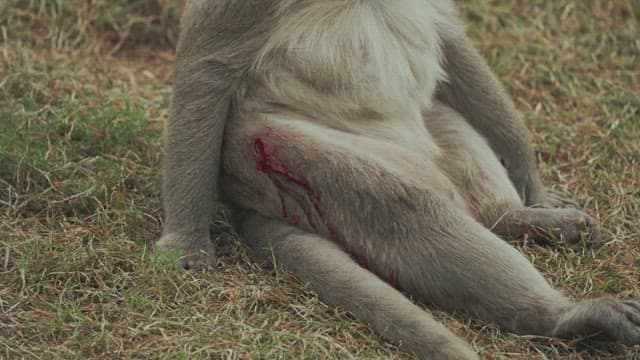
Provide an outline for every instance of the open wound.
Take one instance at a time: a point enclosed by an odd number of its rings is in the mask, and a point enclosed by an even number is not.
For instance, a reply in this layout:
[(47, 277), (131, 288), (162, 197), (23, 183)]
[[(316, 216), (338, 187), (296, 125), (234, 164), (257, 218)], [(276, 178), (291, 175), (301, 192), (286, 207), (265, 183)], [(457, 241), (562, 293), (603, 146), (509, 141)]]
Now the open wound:
[[(315, 233), (328, 236), (339, 246), (348, 253), (363, 267), (370, 270), (374, 260), (365, 239), (358, 241), (355, 250), (349, 241), (344, 241), (336, 229), (327, 225), (325, 210), (322, 205), (320, 193), (313, 187), (309, 180), (294, 173), (278, 159), (276, 150), (263, 138), (257, 135), (251, 138), (253, 145), (253, 153), (256, 164), (257, 170), (267, 175), (277, 189), (281, 207), (281, 216), (295, 226), (300, 223), (300, 216), (287, 207), (286, 197), (293, 200), (302, 211), (304, 219)], [(391, 264), (385, 264), (384, 268), (386, 273), (383, 277), (390, 281), (394, 278)], [(391, 257), (390, 253), (386, 255), (387, 263)]]
[(325, 213), (321, 206), (319, 193), (313, 188), (308, 180), (291, 172), (289, 168), (277, 159), (274, 149), (270, 149), (266, 141), (258, 136), (252, 137), (253, 143), (254, 157), (256, 161), (257, 170), (267, 175), (277, 189), (278, 194), (281, 204), (281, 213), (282, 217), (297, 225), (300, 220), (298, 215), (290, 212), (287, 206), (285, 195), (295, 201), (303, 212), (306, 220), (313, 231), (318, 232), (321, 225), (325, 226)]

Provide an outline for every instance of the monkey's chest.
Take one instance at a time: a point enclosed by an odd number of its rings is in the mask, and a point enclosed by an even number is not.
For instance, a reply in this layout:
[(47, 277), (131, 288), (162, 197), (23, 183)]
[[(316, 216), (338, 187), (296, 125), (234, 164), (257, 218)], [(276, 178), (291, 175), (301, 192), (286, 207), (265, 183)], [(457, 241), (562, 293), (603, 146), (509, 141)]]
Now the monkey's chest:
[(438, 58), (440, 44), (435, 25), (430, 16), (428, 2), (402, 0), (392, 5), (387, 2), (309, 2), (290, 10), (287, 20), (276, 28), (263, 48), (255, 69), (254, 97), (309, 113), (323, 111), (340, 114), (364, 113), (375, 117), (398, 113), (410, 108), (414, 110), (427, 104), (442, 74)]

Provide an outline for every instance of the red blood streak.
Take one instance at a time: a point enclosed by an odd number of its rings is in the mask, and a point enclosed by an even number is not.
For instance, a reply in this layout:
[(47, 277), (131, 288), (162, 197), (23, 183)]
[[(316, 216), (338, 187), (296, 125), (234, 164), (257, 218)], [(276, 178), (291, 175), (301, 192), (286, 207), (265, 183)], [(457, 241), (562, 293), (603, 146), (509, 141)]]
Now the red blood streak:
[(283, 218), (288, 218), (288, 213), (286, 205), (286, 203), (283, 192), (280, 190), (279, 189), (278, 194), (281, 203), (282, 211), (281, 209)]
[(342, 242), (342, 241), (336, 229), (332, 228), (329, 228), (329, 233), (332, 239), (336, 244), (342, 248), (344, 248)]
[(388, 244), (386, 244), (385, 247), (385, 263), (384, 268), (387, 274), (386, 275), (386, 281), (388, 281), (391, 285), (395, 286), (397, 282), (396, 276), (395, 275), (395, 271), (392, 265), (391, 258), (391, 253), (390, 248)]
[[(326, 226), (326, 216), (320, 200), (320, 196), (313, 188), (308, 180), (291, 172), (289, 168), (283, 164), (277, 159), (274, 149), (270, 149), (266, 141), (258, 136), (252, 137), (255, 158), (257, 163), (257, 170), (266, 174), (277, 189), (281, 205), (283, 219), (289, 218), (289, 212), (287, 208), (285, 194), (299, 205), (303, 212), (309, 225), (314, 231), (318, 232), (318, 228), (314, 220), (314, 211), (321, 223), (325, 225), (327, 233), (333, 241), (353, 257), (364, 269), (371, 270), (370, 266), (376, 262), (372, 259), (364, 238), (357, 247), (361, 254), (359, 255), (354, 252), (351, 243), (343, 240), (338, 231), (334, 228)], [(386, 277), (388, 281), (392, 281), (393, 271), (389, 265), (390, 254), (387, 248), (385, 270), (389, 273)], [(296, 214), (291, 214), (291, 223), (297, 225), (300, 219)]]
[[(309, 225), (314, 231), (318, 232), (318, 227), (314, 220), (312, 211), (309, 206), (307, 198), (303, 195), (301, 195), (290, 189), (287, 189), (277, 178), (272, 178), (273, 183), (278, 188), (280, 193), (284, 192), (297, 203), (305, 215), (306, 218)], [(324, 222), (324, 217), (320, 219)]]
[[(278, 190), (278, 195), (281, 201), (282, 213), (283, 218), (289, 218), (284, 195), (289, 195), (293, 200), (297, 202), (304, 212), (310, 227), (317, 231), (317, 227), (313, 219), (313, 213), (309, 206), (309, 202), (312, 205), (319, 218), (324, 221), (324, 213), (321, 208), (320, 197), (312, 187), (308, 180), (301, 177), (293, 173), (274, 156), (273, 149), (270, 153), (267, 142), (259, 137), (255, 136), (252, 138), (254, 147), (254, 156), (257, 162), (257, 170), (268, 175)], [(305, 195), (300, 194), (291, 188), (291, 184), (300, 188)]]
[(361, 258), (360, 262), (362, 266), (366, 269), (369, 269), (370, 264), (369, 263), (369, 249), (364, 240), (365, 239), (361, 239), (360, 244)]
[(271, 154), (267, 150), (267, 143), (262, 139), (258, 137), (254, 137), (254, 153), (258, 162), (258, 170), (265, 173), (273, 173), (281, 175), (287, 180), (292, 182), (302, 187), (313, 194), (313, 190), (307, 180), (294, 174)]

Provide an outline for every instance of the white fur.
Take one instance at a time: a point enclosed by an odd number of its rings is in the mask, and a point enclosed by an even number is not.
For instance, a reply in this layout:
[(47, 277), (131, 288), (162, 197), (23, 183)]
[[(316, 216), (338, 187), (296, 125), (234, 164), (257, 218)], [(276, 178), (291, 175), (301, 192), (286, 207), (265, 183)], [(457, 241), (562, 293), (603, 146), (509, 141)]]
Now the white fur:
[[(438, 35), (436, 19), (448, 18), (440, 15), (442, 4), (433, 4), (428, 0), (326, 0), (292, 0), (283, 4), (280, 10), (285, 14), (263, 47), (253, 67), (252, 74), (256, 82), (250, 86), (249, 98), (245, 105), (244, 111), (275, 112), (323, 124), (346, 131), (374, 136), (433, 150), (433, 142), (424, 126), (421, 111), (428, 107), (438, 81), (443, 80), (445, 76), (440, 64), (440, 39)], [(323, 114), (320, 118), (311, 114)]]

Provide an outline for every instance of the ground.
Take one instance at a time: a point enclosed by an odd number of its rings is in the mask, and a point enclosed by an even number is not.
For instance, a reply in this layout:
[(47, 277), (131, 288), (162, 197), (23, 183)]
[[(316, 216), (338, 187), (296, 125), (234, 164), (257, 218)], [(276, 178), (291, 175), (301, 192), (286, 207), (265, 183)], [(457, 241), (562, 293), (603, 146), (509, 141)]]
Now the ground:
[[(255, 262), (233, 234), (219, 238), (220, 266), (214, 271), (181, 271), (176, 258), (155, 255), (151, 245), (161, 232), (162, 216), (160, 193), (161, 133), (170, 94), (170, 73), (181, 1), (170, 0), (3, 0), (0, 4), (0, 358), (412, 358), (382, 340), (344, 311), (328, 308), (292, 276)], [(568, 248), (558, 245), (538, 246), (522, 238), (512, 241), (556, 287), (575, 299), (611, 294), (624, 298), (640, 298), (640, 30), (640, 3), (636, 0), (605, 1), (595, 0), (466, 0), (458, 2), (473, 40), (512, 95), (534, 134), (540, 170), (546, 183), (574, 195), (604, 226), (607, 241), (600, 249)], [(467, 341), (486, 359), (623, 359), (640, 358), (640, 347), (515, 336), (494, 326), (435, 311), (434, 315)]]

